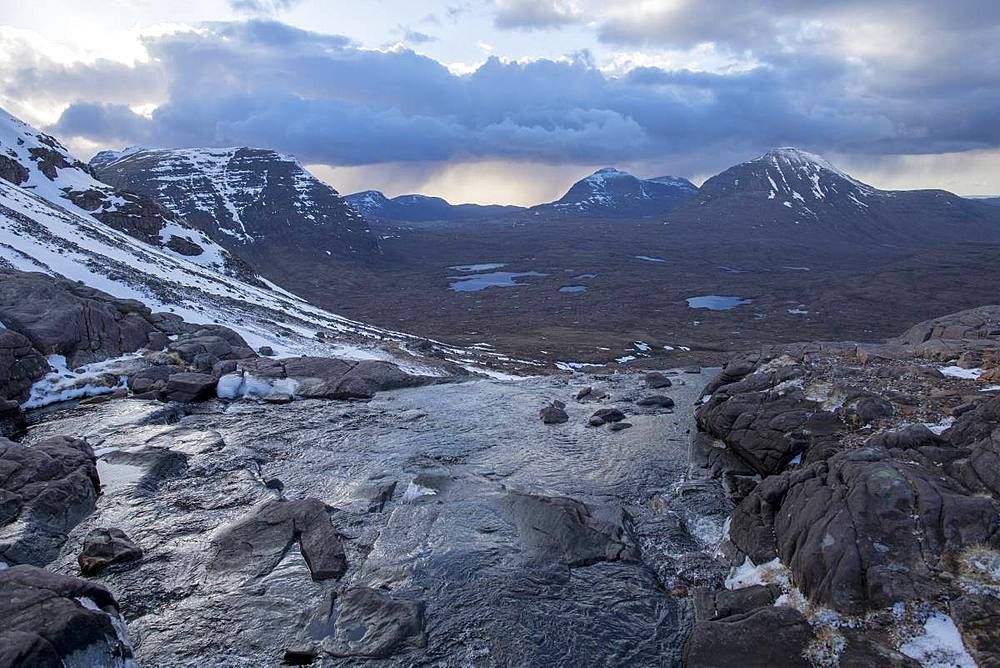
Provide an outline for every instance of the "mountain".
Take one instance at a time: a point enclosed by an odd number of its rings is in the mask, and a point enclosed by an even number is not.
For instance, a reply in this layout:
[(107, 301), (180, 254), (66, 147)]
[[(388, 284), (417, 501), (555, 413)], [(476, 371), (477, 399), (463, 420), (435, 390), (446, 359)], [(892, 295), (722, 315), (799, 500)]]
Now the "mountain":
[(670, 216), (670, 222), (678, 231), (703, 238), (717, 236), (729, 239), (770, 239), (811, 244), (837, 242), (905, 245), (960, 241), (1000, 241), (1000, 216), (995, 208), (940, 190), (884, 191), (857, 180), (819, 156), (794, 148), (779, 148), (728, 169), (706, 181), (695, 195)]
[[(0, 122), (0, 271), (38, 272), (75, 281), (120, 299), (138, 301), (157, 311), (169, 311), (192, 323), (226, 325), (240, 334), (254, 348), (265, 345), (282, 355), (334, 355), (345, 358), (393, 360), (405, 367), (429, 369), (440, 366), (437, 359), (455, 358), (460, 365), (477, 364), (476, 360), (501, 360), (493, 353), (454, 348), (409, 335), (368, 325), (328, 312), (255, 275), (241, 276), (229, 271), (231, 255), (174, 214), (95, 179), (87, 166), (73, 157), (58, 141), (5, 114)], [(132, 202), (142, 202), (147, 211), (162, 213), (164, 235), (185, 235), (200, 245), (201, 253), (185, 255), (157, 236), (148, 240), (111, 226), (121, 218), (109, 215), (106, 223), (101, 215), (126, 210)], [(98, 203), (92, 212), (79, 205), (81, 201), (87, 204)], [(35, 309), (48, 308), (39, 302)]]
[(698, 188), (687, 179), (669, 176), (644, 180), (612, 167), (606, 167), (575, 183), (562, 198), (554, 202), (533, 207), (530, 211), (536, 215), (552, 214), (612, 217), (642, 217), (662, 215), (674, 209), (697, 193)]
[(72, 156), (57, 139), (38, 130), (0, 109), (0, 179), (31, 192), (55, 205), (81, 215), (91, 217), (117, 230), (158, 248), (171, 255), (184, 258), (193, 263), (248, 280), (256, 280), (249, 267), (184, 220), (149, 197), (113, 187), (96, 179), (90, 167)]
[(491, 218), (524, 211), (523, 207), (508, 205), (451, 204), (442, 198), (416, 194), (402, 195), (389, 199), (381, 191), (369, 190), (348, 195), (344, 198), (367, 219), (401, 222), (423, 222)]
[(269, 150), (250, 148), (198, 148), (169, 150), (133, 148), (120, 152), (101, 152), (92, 159), (90, 165), (101, 180), (154, 198), (170, 210), (204, 231), (221, 245), (245, 258), (261, 274), (277, 277), (284, 273), (283, 269), (310, 259), (329, 264), (334, 259), (354, 258), (365, 259), (379, 254), (378, 241), (361, 215), (332, 188), (309, 173), (295, 158)]

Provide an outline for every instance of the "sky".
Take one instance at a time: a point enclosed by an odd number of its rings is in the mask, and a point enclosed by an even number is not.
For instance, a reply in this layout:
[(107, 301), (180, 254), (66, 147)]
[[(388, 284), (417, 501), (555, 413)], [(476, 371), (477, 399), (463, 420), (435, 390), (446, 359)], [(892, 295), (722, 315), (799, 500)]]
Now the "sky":
[(80, 158), (122, 147), (258, 146), (292, 154), (342, 193), (378, 188), (390, 196), (419, 191), (458, 202), (534, 204), (555, 199), (576, 179), (610, 164), (643, 176), (679, 175), (700, 181), (776, 146), (795, 146), (823, 155), (859, 179), (889, 189), (940, 187), (965, 195), (1000, 194), (1000, 3), (993, 0), (631, 0), (351, 0), (172, 0), (92, 0), (88, 2), (0, 0), (0, 107), (59, 137)]

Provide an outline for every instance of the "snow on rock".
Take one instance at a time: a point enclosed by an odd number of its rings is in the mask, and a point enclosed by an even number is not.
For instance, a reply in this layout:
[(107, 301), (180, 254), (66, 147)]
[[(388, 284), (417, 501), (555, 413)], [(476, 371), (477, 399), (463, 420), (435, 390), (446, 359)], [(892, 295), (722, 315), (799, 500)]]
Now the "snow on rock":
[(947, 377), (962, 379), (975, 380), (979, 378), (983, 373), (983, 369), (978, 368), (968, 369), (956, 366), (946, 366), (942, 367), (939, 367), (940, 372)]
[(25, 410), (40, 407), (59, 402), (104, 394), (109, 394), (126, 387), (126, 372), (130, 362), (140, 358), (139, 352), (82, 366), (74, 370), (67, 369), (66, 358), (61, 355), (52, 355), (47, 358), (52, 370), (32, 386), (29, 398), (20, 406)]
[(728, 589), (734, 590), (762, 584), (787, 584), (789, 579), (787, 570), (777, 557), (771, 561), (758, 565), (754, 564), (747, 556), (742, 564), (732, 568), (723, 585)]
[(917, 661), (925, 668), (976, 668), (976, 664), (963, 645), (960, 633), (951, 617), (943, 613), (937, 612), (929, 617), (924, 624), (922, 632), (899, 647), (901, 653)]
[(298, 381), (292, 378), (275, 379), (271, 378), (261, 378), (248, 373), (238, 373), (226, 374), (219, 379), (216, 392), (219, 398), (227, 399), (248, 398), (264, 398), (275, 395), (283, 395), (295, 396), (299, 385)]

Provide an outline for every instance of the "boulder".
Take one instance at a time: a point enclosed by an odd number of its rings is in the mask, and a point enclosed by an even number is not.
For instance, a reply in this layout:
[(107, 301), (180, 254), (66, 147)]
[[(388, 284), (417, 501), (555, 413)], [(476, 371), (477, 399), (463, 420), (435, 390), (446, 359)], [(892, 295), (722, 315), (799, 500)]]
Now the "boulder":
[(600, 426), (607, 423), (619, 422), (625, 419), (625, 415), (621, 410), (613, 408), (606, 408), (596, 411), (591, 417), (589, 423), (593, 426)]
[(811, 668), (812, 664), (804, 657), (804, 651), (813, 638), (812, 628), (802, 614), (793, 608), (768, 606), (746, 612), (708, 621), (700, 621), (696, 623), (686, 645), (684, 664), (691, 668), (720, 668), (724, 667), (769, 668), (780, 666), (784, 668)]
[(569, 418), (564, 408), (554, 403), (544, 407), (539, 412), (539, 417), (544, 424), (559, 424), (566, 423)]
[(84, 540), (82, 550), (78, 557), (78, 563), (83, 574), (88, 576), (96, 574), (111, 565), (142, 559), (143, 551), (125, 532), (117, 528), (97, 528), (88, 533)]
[(4, 620), (0, 634), (0, 666), (62, 667), (75, 665), (112, 666), (130, 665), (133, 651), (124, 635), (124, 624), (114, 597), (106, 588), (81, 579), (54, 573), (30, 566), (21, 565), (0, 571), (0, 619)]
[(55, 557), (69, 530), (93, 510), (100, 486), (94, 455), (89, 445), (84, 440), (61, 436), (40, 439), (29, 447), (0, 438), (0, 560), (10, 564), (44, 565)]
[(672, 387), (672, 382), (670, 378), (661, 372), (651, 372), (645, 375), (645, 380), (646, 386), (651, 389), (660, 389)]
[(117, 298), (84, 285), (38, 273), (0, 273), (0, 319), (7, 328), (23, 335), (37, 351), (44, 355), (64, 355), (70, 367), (119, 356), (147, 346), (156, 328), (147, 318), (151, 315), (150, 310), (138, 301)]
[(675, 403), (672, 398), (662, 395), (651, 395), (640, 399), (637, 403), (638, 406), (647, 407), (672, 408), (674, 407)]
[(615, 432), (623, 431), (632, 427), (632, 423), (622, 421), (620, 422), (615, 422), (610, 424), (609, 429), (610, 431)]
[(734, 590), (725, 589), (714, 591), (703, 588), (696, 589), (694, 597), (695, 617), (698, 622), (715, 620), (746, 613), (760, 607), (771, 606), (781, 593), (780, 588), (774, 585), (755, 585)]
[(343, 376), (337, 385), (333, 398), (340, 399), (360, 398), (365, 399), (373, 397), (377, 392), (424, 385), (435, 381), (431, 378), (410, 375), (404, 372), (397, 366), (388, 362), (366, 360), (359, 362)]
[(288, 378), (297, 382), (295, 394), (304, 398), (327, 399), (367, 399), (373, 397), (377, 392), (423, 385), (439, 381), (438, 379), (407, 374), (397, 366), (388, 362), (367, 360), (359, 362), (330, 358), (304, 356), (284, 359), (261, 358), (240, 361), (239, 368), (244, 372), (258, 378), (273, 380)]
[(208, 325), (189, 333), (181, 334), (179, 338), (168, 345), (167, 350), (176, 354), (188, 364), (194, 365), (199, 358), (202, 370), (209, 370), (218, 360), (239, 360), (258, 357), (256, 353), (249, 347), (239, 334), (228, 328), (220, 325)]
[(346, 571), (347, 563), (341, 540), (330, 519), (331, 508), (314, 497), (295, 500), (276, 500), (265, 503), (250, 514), (222, 531), (213, 541), (213, 553), (209, 569), (216, 572), (235, 572), (251, 577), (259, 577), (272, 571), (296, 541), (314, 580), (339, 579)]
[(213, 397), (217, 380), (212, 375), (192, 372), (173, 373), (168, 377), (164, 391), (164, 395), (167, 401), (188, 402), (200, 401)]
[(4, 399), (22, 402), (28, 399), (32, 385), (48, 373), (50, 367), (48, 362), (42, 354), (32, 346), (31, 341), (21, 334), (12, 330), (0, 328), (0, 400)]

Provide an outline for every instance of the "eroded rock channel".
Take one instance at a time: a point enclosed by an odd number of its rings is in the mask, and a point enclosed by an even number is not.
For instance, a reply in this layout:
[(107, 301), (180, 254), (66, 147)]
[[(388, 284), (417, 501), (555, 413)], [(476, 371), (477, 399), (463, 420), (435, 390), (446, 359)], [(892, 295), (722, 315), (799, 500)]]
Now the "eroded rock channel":
[[(89, 579), (113, 592), (126, 622), (135, 657), (142, 665), (270, 665), (282, 662), (348, 665), (364, 657), (392, 665), (554, 665), (608, 664), (665, 665), (679, 663), (693, 616), (687, 588), (721, 580), (723, 570), (704, 556), (719, 539), (726, 509), (718, 493), (684, 484), (692, 406), (708, 376), (678, 373), (669, 391), (681, 409), (636, 405), (649, 392), (640, 374), (581, 380), (545, 376), (515, 381), (478, 380), (384, 392), (367, 402), (297, 401), (286, 404), (246, 401), (178, 405), (126, 399), (52, 412), (23, 439), (28, 450), (42, 446), (56, 434), (76, 434), (95, 450), (103, 492), (49, 564), (50, 570), (79, 575), (78, 554), (92, 530), (114, 526), (142, 549), (142, 559), (111, 564)], [(590, 415), (609, 406), (624, 411), (633, 427), (622, 432), (589, 425)], [(553, 400), (566, 402), (567, 423), (547, 426), (537, 412)], [(585, 381), (610, 396), (599, 401), (574, 400)]]

